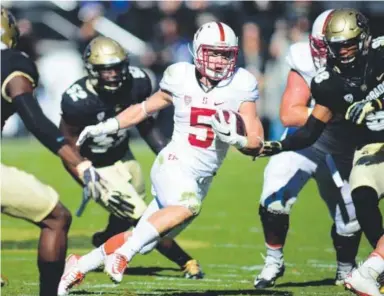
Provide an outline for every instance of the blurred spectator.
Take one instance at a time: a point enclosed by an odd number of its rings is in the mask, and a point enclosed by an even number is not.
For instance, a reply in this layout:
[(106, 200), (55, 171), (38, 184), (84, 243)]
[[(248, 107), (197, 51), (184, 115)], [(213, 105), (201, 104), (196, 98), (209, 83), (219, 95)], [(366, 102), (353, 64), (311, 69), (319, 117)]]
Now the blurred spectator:
[[(153, 52), (145, 54), (146, 62), (152, 61), (152, 64), (145, 65), (158, 74), (159, 77), (162, 76), (163, 71), (171, 64), (182, 61), (192, 61), (192, 57), (189, 51), (188, 46), (189, 40), (186, 39), (180, 36), (179, 31), (178, 23), (173, 18), (167, 17), (160, 21), (156, 28), (158, 32), (154, 38), (151, 43), (153, 47)], [(153, 56), (150, 58), (149, 56)]]
[(257, 24), (250, 22), (244, 24), (242, 30), (241, 47), (242, 49), (239, 54), (239, 60), (238, 65), (244, 67), (251, 72), (254, 73), (259, 82), (259, 87), (262, 89), (264, 67), (265, 58), (264, 47), (260, 34), (261, 34), (259, 26)]
[[(285, 84), (288, 71), (285, 58), (289, 45), (298, 41), (307, 40), (311, 24), (318, 14), (327, 9), (335, 8), (350, 7), (359, 9), (369, 17), (373, 36), (384, 35), (383, 19), (384, 15), (384, 2), (380, 1), (258, 1), (210, 1), (206, 0), (186, 1), (179, 0), (167, 1), (112, 1), (74, 1), (69, 5), (64, 5), (64, 1), (9, 1), (2, 3), (16, 10), (22, 36), (20, 47), (37, 61), (41, 72), (41, 83), (45, 88), (40, 88), (39, 97), (48, 99), (42, 101), (44, 106), (52, 103), (55, 107), (49, 107), (53, 120), (57, 117), (57, 99), (62, 89), (82, 73), (80, 55), (73, 50), (77, 47), (82, 52), (91, 39), (100, 34), (97, 30), (105, 32), (109, 36), (126, 42), (125, 47), (128, 48), (135, 43), (146, 50), (137, 50), (129, 55), (131, 64), (146, 67), (153, 71), (157, 82), (168, 65), (180, 61), (193, 61), (187, 45), (193, 40), (193, 33), (204, 23), (211, 21), (222, 21), (231, 26), (239, 37), (239, 49), (238, 65), (244, 67), (256, 76), (259, 82), (261, 98), (258, 102), (260, 113), (264, 120), (266, 132), (273, 138), (278, 138), (281, 128), (278, 108)], [(172, 107), (159, 114), (158, 120), (163, 126), (165, 133), (170, 136), (171, 128)], [(104, 31), (94, 24), (100, 25), (102, 20), (107, 26)]]

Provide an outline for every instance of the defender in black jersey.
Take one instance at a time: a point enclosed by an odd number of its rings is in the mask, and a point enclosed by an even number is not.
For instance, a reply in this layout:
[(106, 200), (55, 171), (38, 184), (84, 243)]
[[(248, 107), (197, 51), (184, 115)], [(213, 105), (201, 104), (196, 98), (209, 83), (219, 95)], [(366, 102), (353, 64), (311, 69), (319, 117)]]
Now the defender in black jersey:
[(340, 119), (339, 123), (354, 142), (356, 148), (350, 180), (352, 198), (355, 205), (357, 218), (365, 235), (374, 248), (383, 233), (382, 218), (378, 205), (378, 199), (384, 196), (384, 126), (382, 122), (384, 107), (384, 35), (374, 39), (370, 36), (368, 21), (366, 17), (356, 10), (350, 9), (340, 9), (333, 12), (328, 21), (325, 32), (325, 40), (328, 49), (327, 66), (318, 72), (311, 84), (311, 89), (316, 105), (306, 124), (292, 135), (280, 142), (266, 142), (265, 148), (261, 155), (271, 155), (284, 151), (301, 149), (310, 145), (317, 139), (325, 127), (326, 123), (332, 118)]
[[(1, 54), (2, 58), (1, 67), (1, 130), (11, 114), (18, 113), (28, 129), (38, 138), (40, 142), (54, 153), (59, 155), (73, 173), (89, 187), (99, 186), (98, 181), (99, 176), (88, 160), (84, 160), (77, 151), (67, 144), (63, 136), (53, 123), (47, 119), (33, 95), (33, 91), (37, 84), (39, 76), (36, 67), (30, 58), (22, 52), (14, 48), (18, 39), (18, 30), (13, 17), (5, 8), (1, 8)], [(59, 281), (64, 268), (65, 257), (67, 245), (67, 235), (71, 221), (71, 214), (59, 201), (59, 196), (51, 187), (40, 182), (34, 176), (13, 167), (2, 165), (2, 190), (1, 209), (3, 213), (28, 220), (41, 228), (38, 253), (38, 264), (40, 275), (40, 295), (48, 296), (56, 295)]]
[[(84, 63), (89, 75), (78, 80), (63, 93), (61, 105), (62, 109), (62, 116), (60, 127), (66, 138), (74, 147), (78, 137), (84, 127), (112, 118), (131, 105), (144, 101), (152, 92), (151, 82), (147, 74), (141, 68), (129, 66), (127, 54), (119, 44), (110, 38), (102, 37), (96, 37), (87, 47), (84, 54)], [(109, 223), (104, 232), (96, 233), (93, 237), (93, 244), (98, 247), (111, 237), (128, 229), (137, 222), (146, 208), (145, 199), (145, 187), (144, 180), (139, 163), (135, 160), (129, 146), (129, 130), (122, 130), (114, 134), (109, 134), (86, 141), (80, 148), (81, 155), (92, 161), (103, 178), (109, 182), (115, 194), (105, 196), (101, 203), (110, 213)], [(185, 269), (185, 277), (202, 278), (202, 273), (196, 261), (187, 254), (172, 240), (168, 239), (158, 245), (158, 250), (167, 257)], [(137, 126), (138, 131), (155, 154), (159, 153), (166, 144), (167, 140), (156, 126), (154, 118), (150, 117)]]

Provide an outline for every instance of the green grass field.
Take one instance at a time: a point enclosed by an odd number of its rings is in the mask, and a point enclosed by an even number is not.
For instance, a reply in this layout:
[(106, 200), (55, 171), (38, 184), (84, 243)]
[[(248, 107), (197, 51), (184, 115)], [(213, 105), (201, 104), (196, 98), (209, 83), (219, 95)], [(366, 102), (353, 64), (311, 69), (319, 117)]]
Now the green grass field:
[[(182, 279), (178, 267), (155, 252), (145, 256), (137, 256), (132, 263), (124, 280), (119, 286), (113, 285), (104, 273), (89, 273), (83, 285), (74, 290), (73, 295), (351, 295), (342, 288), (331, 285), (336, 271), (335, 256), (330, 237), (331, 222), (325, 204), (321, 201), (314, 182), (310, 182), (301, 193), (291, 217), (291, 226), (285, 250), (286, 270), (285, 276), (279, 280), (275, 288), (266, 290), (254, 290), (253, 279), (262, 267), (263, 261), (261, 254), (265, 252), (262, 230), (258, 215), (258, 202), (263, 180), (263, 170), (267, 162), (265, 159), (254, 162), (235, 151), (231, 151), (214, 181), (199, 218), (185, 231), (178, 238), (179, 243), (200, 262), (206, 274), (205, 279), (197, 281)], [(9, 285), (1, 290), (2, 295), (17, 296), (38, 295), (38, 273), (36, 265), (36, 254), (38, 229), (24, 221), (2, 215), (1, 233), (2, 237), (1, 273), (9, 278)], [(79, 203), (81, 190), (64, 170), (59, 160), (40, 145), (31, 140), (14, 141), (4, 140), (2, 144), (2, 162), (8, 165), (13, 165), (34, 174), (42, 181), (53, 186), (60, 194), (62, 202), (74, 213)], [(91, 249), (90, 238), (92, 234), (105, 226), (107, 215), (103, 209), (91, 202), (81, 218), (74, 217), (70, 232), (69, 251), (83, 254)], [(137, 142), (132, 146), (136, 157), (141, 163), (147, 179), (154, 156), (146, 146)], [(371, 249), (364, 238), (361, 245), (358, 259), (362, 261)], [(147, 181), (148, 195), (150, 185)]]

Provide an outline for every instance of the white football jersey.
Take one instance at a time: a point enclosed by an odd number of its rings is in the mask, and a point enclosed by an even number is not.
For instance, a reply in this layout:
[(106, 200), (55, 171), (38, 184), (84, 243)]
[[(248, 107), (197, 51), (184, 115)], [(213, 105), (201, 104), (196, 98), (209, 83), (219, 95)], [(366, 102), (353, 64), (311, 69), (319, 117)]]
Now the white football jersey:
[(205, 92), (196, 77), (196, 70), (195, 65), (183, 62), (171, 65), (167, 68), (160, 83), (160, 88), (172, 95), (173, 103), (175, 108), (174, 121), (174, 129), (170, 145), (177, 153), (177, 158), (197, 175), (203, 177), (210, 176), (214, 174), (220, 166), (227, 152), (229, 145), (217, 139), (210, 125), (211, 117), (218, 109), (230, 110), (238, 112), (240, 105), (244, 102), (248, 101), (253, 102), (257, 100), (259, 96), (256, 78), (249, 72), (242, 68), (238, 68), (232, 76), (225, 80), (219, 82), (217, 86), (210, 90)]
[(311, 83), (312, 78), (316, 75), (316, 69), (312, 58), (310, 46), (309, 42), (298, 42), (290, 46), (288, 54), (286, 60), (291, 69), (297, 71), (305, 80), (309, 87)]

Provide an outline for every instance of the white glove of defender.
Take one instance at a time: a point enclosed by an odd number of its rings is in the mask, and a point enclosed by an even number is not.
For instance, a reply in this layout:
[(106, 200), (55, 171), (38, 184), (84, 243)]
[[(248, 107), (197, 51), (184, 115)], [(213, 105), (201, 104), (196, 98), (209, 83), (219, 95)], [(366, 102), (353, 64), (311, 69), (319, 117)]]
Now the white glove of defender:
[(76, 143), (77, 146), (81, 146), (88, 138), (92, 138), (107, 134), (116, 133), (119, 129), (119, 124), (116, 118), (111, 118), (107, 120), (96, 125), (92, 125), (85, 127), (81, 133), (80, 134), (78, 139)]
[(214, 114), (211, 118), (211, 125), (213, 129), (218, 138), (223, 142), (230, 144), (239, 149), (244, 148), (247, 144), (247, 137), (237, 134), (237, 119), (234, 113), (230, 112), (229, 123), (226, 122), (224, 115), (223, 110), (218, 110), (217, 113), (219, 117), (219, 120), (217, 120)]
[(384, 130), (384, 111), (378, 111), (367, 115), (366, 118), (366, 124), (369, 129), (373, 131), (380, 131)]

